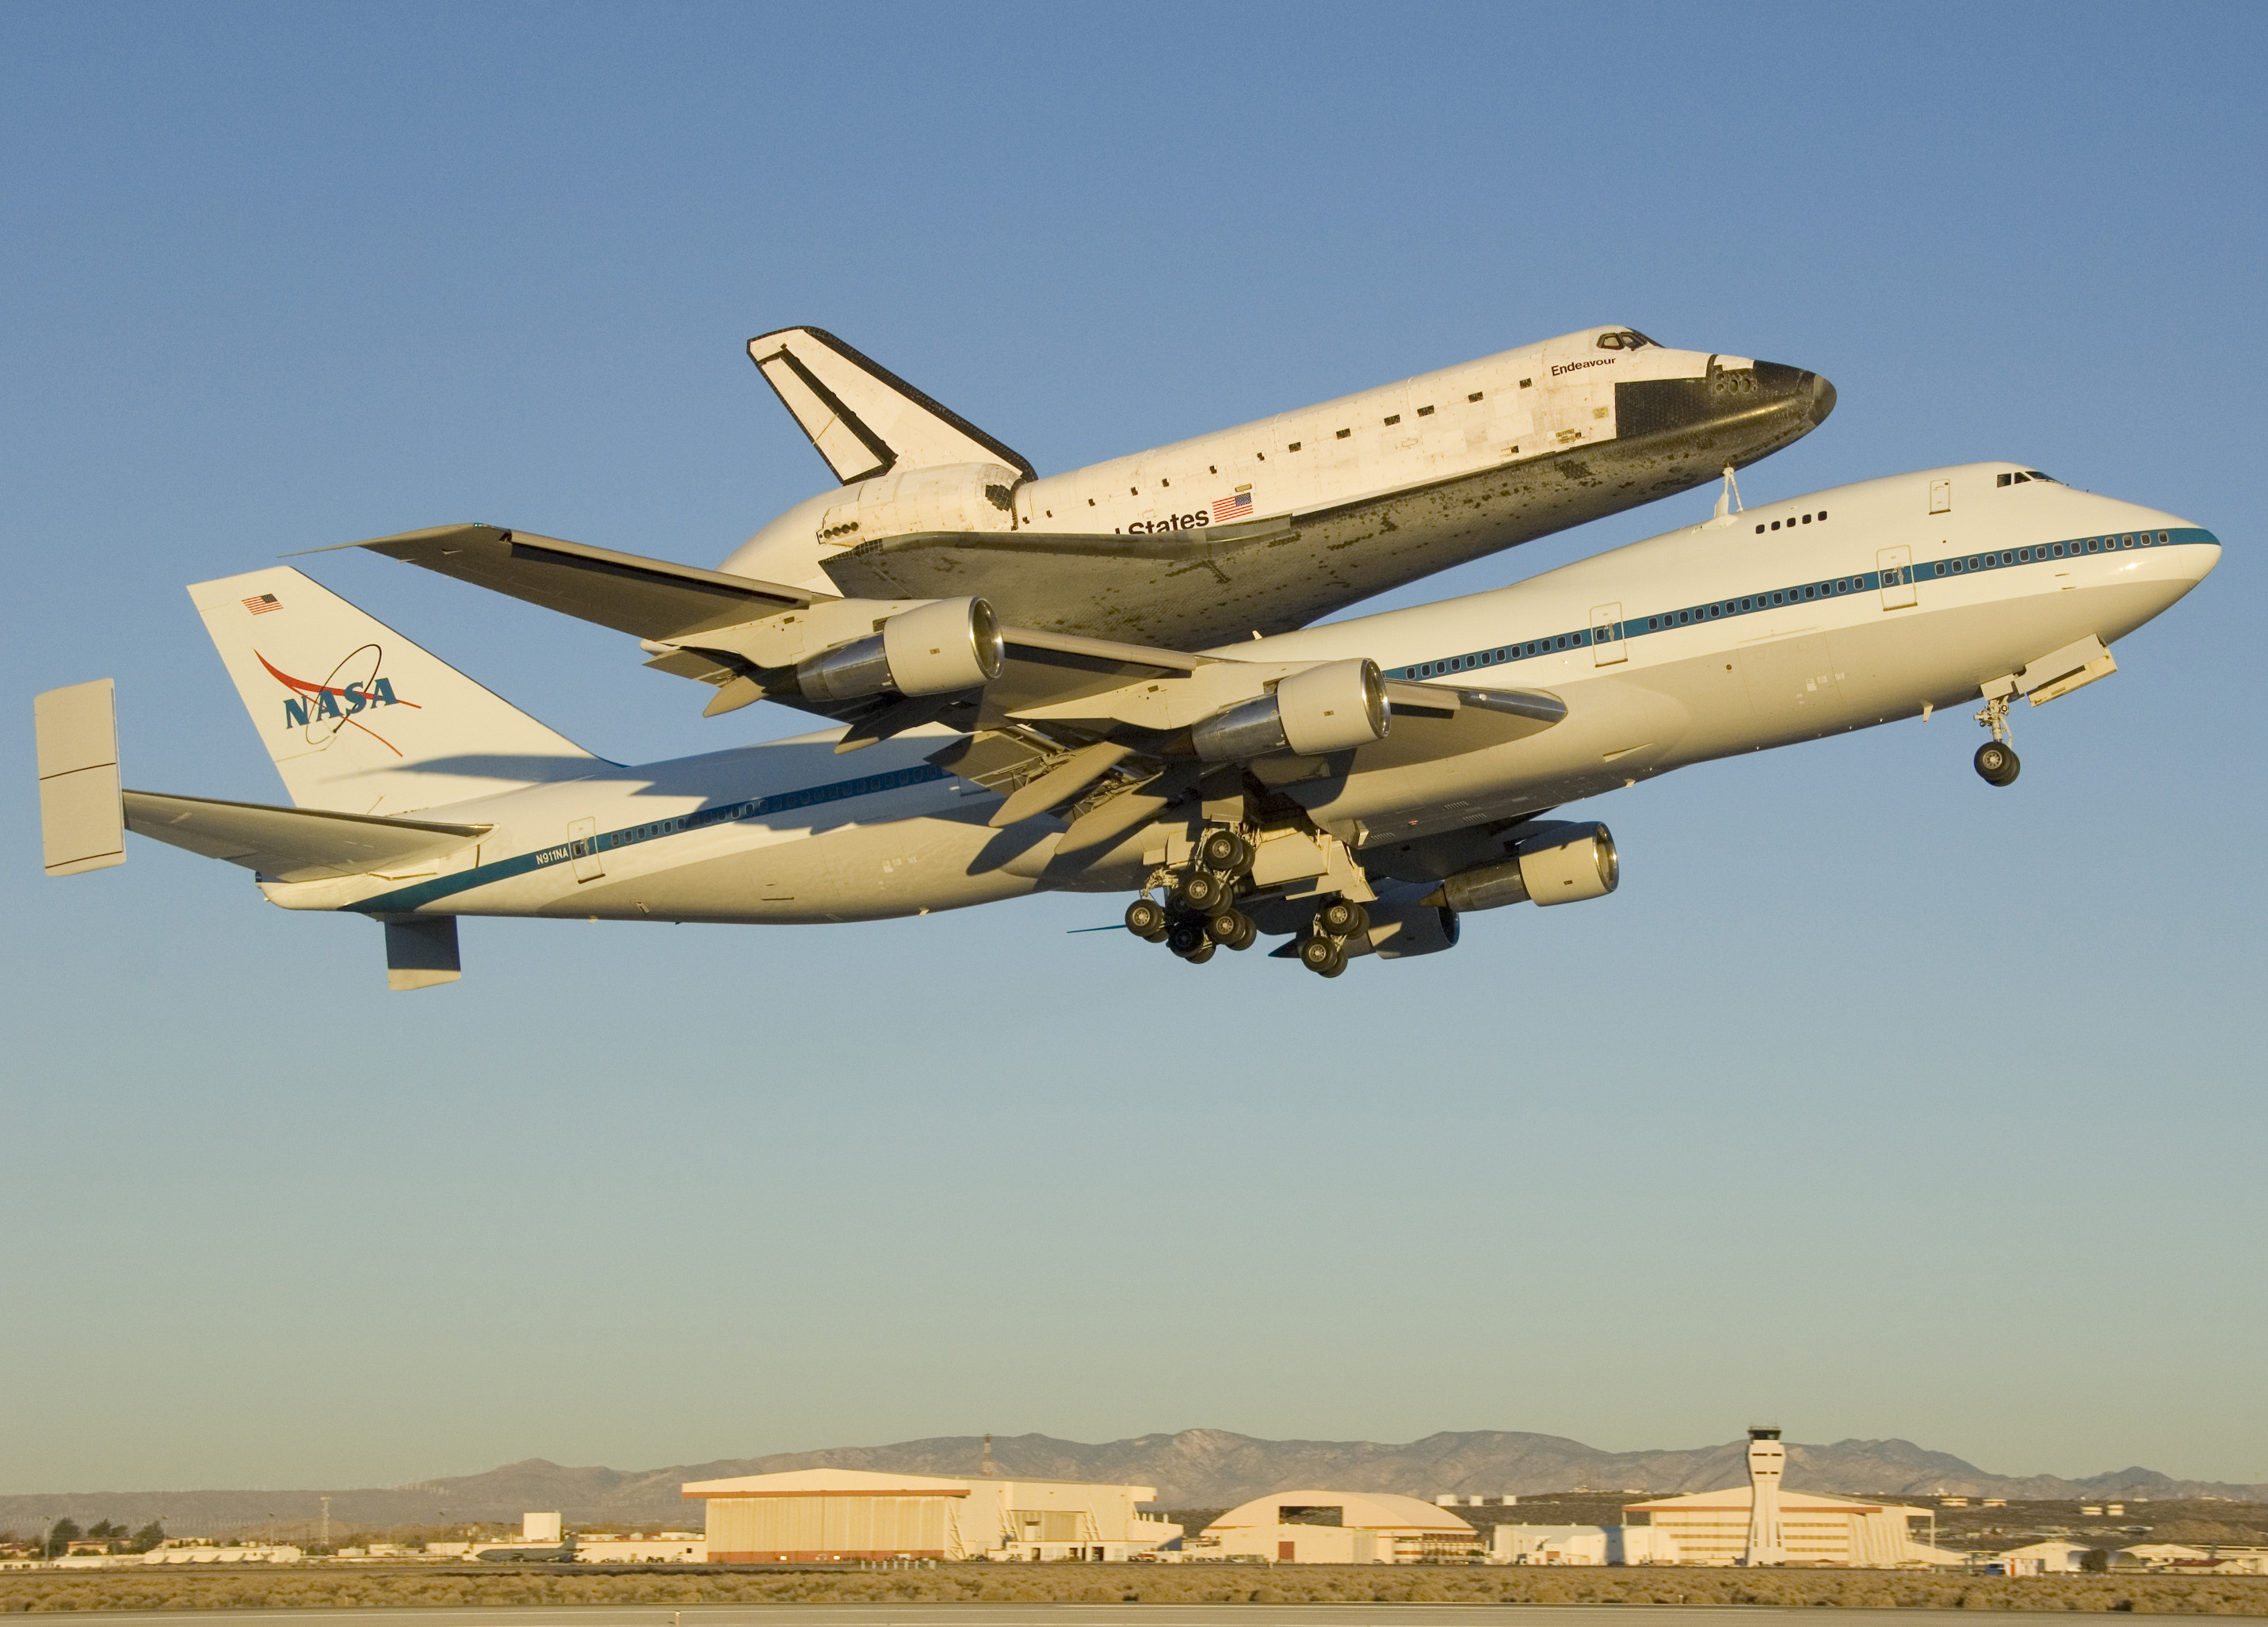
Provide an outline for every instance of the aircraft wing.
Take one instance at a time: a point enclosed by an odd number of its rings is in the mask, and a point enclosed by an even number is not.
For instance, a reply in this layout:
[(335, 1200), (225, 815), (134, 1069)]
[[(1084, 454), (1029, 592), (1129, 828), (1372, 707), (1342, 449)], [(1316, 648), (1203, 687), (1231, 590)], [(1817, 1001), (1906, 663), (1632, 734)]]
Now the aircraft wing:
[(671, 639), (808, 606), (833, 596), (483, 524), (438, 526), (350, 544), (554, 610), (646, 639)]
[(478, 843), (491, 826), (453, 824), (176, 796), (129, 790), (122, 791), (127, 828), (193, 852), (237, 864), (281, 880), (299, 881), (348, 876), (416, 865)]

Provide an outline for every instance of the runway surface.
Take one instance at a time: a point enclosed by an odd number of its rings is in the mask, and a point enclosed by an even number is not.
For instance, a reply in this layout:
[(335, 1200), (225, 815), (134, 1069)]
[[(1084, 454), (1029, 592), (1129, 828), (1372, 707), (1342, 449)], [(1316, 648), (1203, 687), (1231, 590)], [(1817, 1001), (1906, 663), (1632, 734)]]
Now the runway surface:
[[(1182, 1605), (1022, 1603), (918, 1604), (813, 1604), (692, 1606), (534, 1605), (522, 1607), (211, 1609), (90, 1612), (99, 1627), (163, 1623), (165, 1627), (272, 1627), (278, 1618), (361, 1627), (1599, 1627), (1602, 1614), (1646, 1615), (1646, 1627), (1788, 1627), (1787, 1618), (1800, 1616), (1819, 1623), (1822, 1607), (1438, 1604), (1201, 1604)], [(1881, 1611), (1902, 1627), (1970, 1627), (1998, 1611), (1904, 1609)]]

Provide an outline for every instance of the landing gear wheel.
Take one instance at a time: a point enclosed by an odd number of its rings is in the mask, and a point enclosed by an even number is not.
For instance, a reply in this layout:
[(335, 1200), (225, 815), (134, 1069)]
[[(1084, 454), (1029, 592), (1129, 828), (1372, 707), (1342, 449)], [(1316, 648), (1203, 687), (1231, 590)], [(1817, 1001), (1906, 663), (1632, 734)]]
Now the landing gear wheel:
[(1344, 970), (1345, 958), (1339, 946), (1327, 937), (1309, 936), (1300, 945), (1299, 958), (1307, 968), (1326, 977), (1336, 977)]
[(1167, 934), (1170, 924), (1168, 915), (1163, 907), (1145, 896), (1129, 905), (1124, 915), (1124, 924), (1129, 931), (1138, 937), (1152, 942), (1161, 941)]
[(1220, 878), (1205, 870), (1193, 870), (1181, 880), (1179, 890), (1181, 902), (1191, 909), (1203, 912), (1226, 902), (1229, 894), (1228, 885)]
[(1207, 919), (1205, 925), (1208, 935), (1216, 942), (1233, 951), (1241, 951), (1250, 946), (1256, 936), (1256, 925), (1240, 910), (1230, 908), (1216, 911)]
[(1219, 828), (1209, 833), (1199, 844), (1198, 858), (1206, 868), (1224, 875), (1238, 875), (1249, 867), (1254, 854), (1250, 843), (1236, 830)]
[(1335, 898), (1320, 908), (1315, 918), (1320, 930), (1334, 938), (1344, 939), (1354, 936), (1366, 930), (1369, 921), (1366, 909), (1359, 902), (1343, 898)]
[(1988, 784), (1997, 787), (2004, 787), (2014, 782), (2021, 772), (2020, 760), (2012, 747), (1992, 740), (1979, 747), (1973, 760), (1976, 770)]
[(1211, 944), (1200, 920), (1191, 917), (1175, 921), (1166, 936), (1167, 946), (1175, 954), (1182, 958), (1195, 960), (1202, 951), (1208, 959)]
[(1188, 963), (1194, 965), (1204, 965), (1216, 954), (1217, 946), (1208, 939), (1197, 949), (1181, 957)]

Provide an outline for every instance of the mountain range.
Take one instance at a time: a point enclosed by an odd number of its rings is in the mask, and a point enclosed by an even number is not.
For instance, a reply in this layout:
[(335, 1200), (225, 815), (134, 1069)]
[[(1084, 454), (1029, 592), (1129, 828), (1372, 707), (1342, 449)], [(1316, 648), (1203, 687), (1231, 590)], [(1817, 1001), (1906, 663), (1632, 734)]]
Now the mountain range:
[[(1745, 1439), (1691, 1448), (1609, 1453), (1564, 1438), (1520, 1432), (1450, 1432), (1407, 1443), (1263, 1439), (1219, 1430), (1194, 1429), (1091, 1445), (1035, 1434), (998, 1438), (991, 1448), (1000, 1475), (1150, 1484), (1167, 1507), (1220, 1508), (1278, 1490), (1300, 1487), (1491, 1497), (1580, 1490), (1673, 1494), (1731, 1485), (1743, 1479)], [(698, 1512), (679, 1496), (681, 1482), (822, 1466), (964, 1476), (978, 1473), (983, 1441), (973, 1435), (624, 1470), (530, 1459), (480, 1473), (395, 1487), (330, 1490), (332, 1528), (516, 1520), (524, 1510), (561, 1510), (571, 1522), (622, 1521), (658, 1527), (698, 1523)], [(1956, 1457), (1896, 1439), (1788, 1445), (1787, 1484), (1816, 1491), (1912, 1498), (1943, 1493), (2040, 1499), (2220, 1498), (2268, 1502), (2268, 1485), (2180, 1480), (2138, 1466), (2080, 1478), (1993, 1475)], [(319, 1514), (323, 1490), (58, 1492), (0, 1496), (0, 1529), (34, 1532), (53, 1518), (121, 1520), (134, 1528), (160, 1517), (172, 1535), (222, 1535), (274, 1524), (298, 1529)]]

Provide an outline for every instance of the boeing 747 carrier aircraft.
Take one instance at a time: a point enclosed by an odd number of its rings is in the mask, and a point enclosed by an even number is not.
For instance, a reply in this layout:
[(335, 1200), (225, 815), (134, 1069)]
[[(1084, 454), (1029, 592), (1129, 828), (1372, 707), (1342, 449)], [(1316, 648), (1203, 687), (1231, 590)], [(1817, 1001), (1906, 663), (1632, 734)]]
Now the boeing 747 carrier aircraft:
[[(721, 573), (823, 595), (896, 600), (978, 595), (1006, 622), (1035, 629), (1191, 648), (1288, 630), (1440, 570), (1702, 484), (1793, 442), (1827, 417), (1836, 392), (1815, 373), (1745, 357), (1670, 350), (1627, 328), (1594, 328), (1145, 453), (1043, 477), (1020, 455), (823, 331), (803, 327), (751, 340), (749, 353), (843, 484), (783, 513), (724, 562)], [(644, 602), (607, 610), (623, 580), (706, 576), (672, 563), (497, 527), (446, 526), (384, 540), (394, 557), (655, 639), (675, 641), (716, 624)], [(653, 664), (719, 686), (712, 713), (761, 698), (746, 666), (674, 652)]]
[[(2053, 701), (2117, 670), (2110, 645), (2174, 605), (2215, 566), (2213, 535), (2164, 512), (2074, 490), (2028, 467), (1985, 462), (1875, 480), (1715, 518), (1488, 593), (1195, 652), (1005, 624), (983, 597), (857, 600), (714, 573), (624, 578), (628, 597), (658, 616), (702, 609), (714, 628), (683, 647), (742, 663), (764, 693), (827, 717), (882, 697), (885, 711), (797, 738), (631, 768), (595, 758), (287, 566), (195, 585), (190, 593), (291, 793), (291, 807), (121, 790), (108, 680), (42, 695), (36, 704), (46, 866), (59, 876), (122, 863), (125, 828), (246, 867), (280, 907), (358, 913), (384, 924), (391, 986), (414, 989), (459, 975), (456, 917), (495, 914), (640, 921), (807, 924), (919, 915), (1055, 890), (1135, 893), (1125, 925), (1196, 964), (1273, 933), (1312, 971), (1336, 976), (1355, 954), (1404, 959), (1454, 946), (1462, 913), (1524, 902), (1556, 907), (1613, 891), (1620, 860), (1603, 824), (1545, 817), (1553, 809), (1697, 762), (1981, 703), (1977, 771), (1996, 786), (2015, 780), (2010, 708)], [(905, 727), (876, 719), (951, 701)]]

